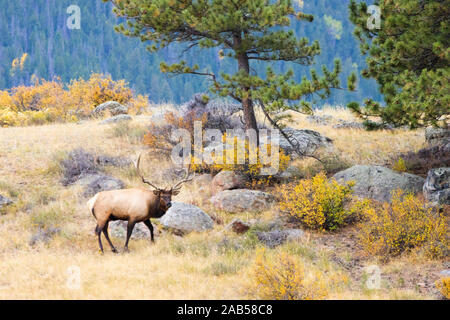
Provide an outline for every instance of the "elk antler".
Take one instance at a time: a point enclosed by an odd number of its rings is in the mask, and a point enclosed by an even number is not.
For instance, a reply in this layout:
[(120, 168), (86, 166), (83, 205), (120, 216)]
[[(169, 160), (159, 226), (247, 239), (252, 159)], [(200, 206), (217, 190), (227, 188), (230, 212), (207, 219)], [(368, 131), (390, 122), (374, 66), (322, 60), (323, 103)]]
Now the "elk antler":
[(184, 178), (173, 186), (171, 189), (172, 191), (176, 191), (180, 189), (181, 189), (181, 184), (185, 183), (186, 182), (191, 181), (195, 176), (195, 170), (192, 176), (188, 176), (190, 175), (189, 171), (190, 171), (191, 164), (189, 164), (189, 165), (186, 169), (186, 174)]
[(157, 190), (162, 190), (162, 189), (148, 181), (147, 181), (141, 173), (140, 168), (140, 161), (142, 153), (141, 155), (140, 153), (136, 163), (136, 167), (138, 175), (141, 177), (143, 183), (145, 183), (149, 185)]

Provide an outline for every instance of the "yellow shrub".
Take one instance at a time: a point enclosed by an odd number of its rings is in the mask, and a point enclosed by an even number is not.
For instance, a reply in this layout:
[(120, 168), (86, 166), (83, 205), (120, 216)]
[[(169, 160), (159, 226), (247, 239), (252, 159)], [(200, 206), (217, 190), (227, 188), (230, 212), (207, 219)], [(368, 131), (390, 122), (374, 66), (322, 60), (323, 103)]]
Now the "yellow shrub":
[(333, 179), (329, 181), (323, 172), (310, 179), (302, 180), (298, 184), (292, 185), (284, 185), (278, 188), (278, 193), (280, 197), (280, 208), (289, 215), (295, 218), (309, 228), (323, 230), (333, 230), (357, 218), (356, 209), (364, 204), (358, 202), (358, 206), (347, 209), (346, 206), (351, 202), (352, 186), (355, 185), (351, 182), (346, 185), (341, 185)]
[(138, 95), (137, 97), (130, 100), (129, 105), (129, 113), (136, 114), (140, 114), (146, 110), (149, 106), (149, 99), (147, 95)]
[(3, 127), (14, 126), (18, 124), (17, 113), (13, 111), (9, 108), (5, 108), (1, 109), (0, 107), (0, 127)]
[(123, 80), (113, 81), (110, 76), (95, 73), (90, 76), (89, 80), (80, 79), (76, 80), (72, 80), (68, 86), (71, 101), (74, 105), (73, 108), (77, 108), (77, 112), (81, 112), (85, 115), (89, 114), (96, 106), (108, 101), (115, 101), (125, 105), (133, 99), (133, 91), (128, 87), (128, 83)]
[[(228, 157), (227, 159), (227, 151), (228, 153), (227, 145), (224, 145), (223, 158), (221, 159), (220, 155), (213, 156), (213, 164), (208, 164), (204, 163), (194, 165), (194, 169), (198, 171), (213, 173), (224, 171), (234, 171), (250, 178), (250, 188), (255, 188), (269, 185), (273, 180), (273, 175), (261, 175), (262, 169), (265, 168), (270, 168), (270, 164), (264, 164), (258, 156), (255, 163), (250, 163), (250, 155), (252, 151), (257, 155), (260, 155), (261, 148), (266, 148), (267, 154), (271, 153), (271, 145), (266, 145), (258, 147), (253, 151), (250, 150), (248, 142), (243, 142), (245, 145), (244, 163), (238, 163), (238, 153), (236, 149), (230, 151), (234, 158)], [(280, 148), (278, 158), (278, 172), (284, 171), (287, 167), (290, 161), (290, 156), (285, 154)]]
[(434, 208), (425, 208), (422, 200), (411, 194), (405, 194), (400, 189), (393, 193), (392, 204), (386, 203), (380, 208), (373, 206), (364, 207), (363, 214), (367, 220), (361, 225), (359, 235), (361, 243), (367, 254), (372, 255), (377, 255), (387, 259), (390, 256), (396, 256), (406, 251), (416, 248), (422, 248), (429, 257), (434, 258), (444, 257), (449, 246), (448, 235), (449, 229), (445, 217), (441, 214), (434, 212)]
[(7, 108), (11, 108), (13, 107), (13, 103), (12, 99), (10, 95), (7, 91), (4, 91), (0, 90), (0, 110)]
[(320, 273), (316, 272), (310, 281), (307, 281), (305, 275), (305, 267), (296, 258), (285, 253), (280, 253), (273, 257), (269, 258), (264, 250), (258, 252), (254, 265), (251, 271), (248, 288), (249, 297), (253, 298), (273, 300), (313, 300), (326, 299), (328, 292), (322, 279)]
[(435, 282), (435, 285), (436, 287), (446, 299), (450, 299), (450, 277), (445, 277), (447, 278), (443, 278)]
[(393, 168), (393, 169), (400, 172), (406, 172), (407, 170), (406, 164), (404, 159), (401, 156), (394, 165)]
[[(238, 141), (237, 137), (234, 138), (235, 145), (243, 144), (244, 148), (243, 161), (238, 161), (239, 155), (235, 146), (230, 148), (231, 153), (227, 153), (226, 134), (223, 134), (222, 141), (224, 144), (224, 149), (222, 154), (215, 154), (212, 158), (212, 163), (208, 163), (192, 156), (191, 161), (191, 169), (197, 172), (210, 173), (216, 173), (223, 170), (230, 171), (236, 171), (251, 178), (252, 187), (269, 184), (272, 180), (273, 176), (260, 176), (261, 170), (265, 167), (271, 167), (260, 161), (260, 157), (257, 157), (256, 163), (250, 163), (249, 158), (251, 152), (248, 141)], [(191, 150), (194, 151), (194, 122), (197, 121), (201, 122), (203, 126), (207, 120), (207, 115), (199, 116), (192, 112), (182, 117), (170, 112), (165, 115), (165, 126), (159, 126), (155, 124), (151, 124), (148, 132), (144, 137), (144, 143), (151, 148), (162, 152), (169, 155), (175, 145), (179, 141), (172, 141), (171, 134), (174, 129), (184, 129), (188, 131), (192, 139), (191, 144)], [(278, 163), (279, 171), (285, 170), (291, 158), (280, 149)], [(267, 155), (271, 153), (271, 145), (265, 145)], [(256, 147), (255, 154), (260, 155), (260, 149)]]

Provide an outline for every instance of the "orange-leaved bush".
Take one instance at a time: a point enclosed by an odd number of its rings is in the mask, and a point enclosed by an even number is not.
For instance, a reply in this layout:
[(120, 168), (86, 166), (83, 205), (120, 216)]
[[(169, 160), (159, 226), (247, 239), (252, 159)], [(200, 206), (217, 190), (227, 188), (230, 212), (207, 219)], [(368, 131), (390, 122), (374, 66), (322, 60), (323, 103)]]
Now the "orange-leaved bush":
[(110, 76), (94, 73), (88, 80), (80, 79), (72, 81), (67, 87), (57, 78), (51, 81), (43, 80), (33, 76), (31, 80), (31, 85), (25, 86), (23, 85), (15, 87), (7, 91), (0, 91), (0, 127), (13, 126), (22, 126), (55, 122), (76, 121), (81, 118), (87, 117), (95, 107), (106, 101), (113, 100), (126, 105), (131, 109), (130, 111), (136, 113), (145, 108), (148, 104), (148, 97), (140, 95), (134, 98), (132, 91), (124, 80), (113, 81)]

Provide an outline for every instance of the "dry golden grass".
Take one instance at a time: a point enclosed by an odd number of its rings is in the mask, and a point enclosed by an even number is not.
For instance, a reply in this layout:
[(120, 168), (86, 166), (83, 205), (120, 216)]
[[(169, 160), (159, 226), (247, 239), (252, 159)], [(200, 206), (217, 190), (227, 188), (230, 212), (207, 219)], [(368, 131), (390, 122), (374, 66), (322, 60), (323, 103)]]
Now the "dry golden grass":
[[(368, 131), (357, 129), (336, 129), (332, 128), (332, 124), (337, 124), (339, 119), (347, 121), (359, 121), (347, 108), (339, 108), (325, 107), (324, 109), (316, 111), (315, 115), (321, 116), (328, 115), (332, 116), (333, 118), (329, 125), (319, 125), (308, 122), (307, 115), (291, 112), (293, 123), (288, 125), (297, 129), (308, 129), (316, 131), (333, 140), (334, 148), (343, 160), (347, 161), (351, 164), (371, 164), (384, 165), (394, 154), (401, 153), (408, 151), (416, 151), (425, 146), (425, 138), (423, 129), (413, 131), (403, 130), (390, 130)], [(258, 117), (262, 120), (262, 114)]]
[[(130, 244), (131, 253), (114, 255), (106, 250), (104, 255), (100, 255), (94, 233), (95, 221), (87, 209), (79, 186), (63, 187), (60, 183), (60, 173), (57, 161), (65, 152), (81, 147), (92, 152), (133, 158), (143, 149), (142, 145), (126, 136), (116, 137), (111, 126), (101, 126), (95, 121), (84, 121), (80, 124), (56, 124), (33, 127), (0, 128), (0, 194), (11, 197), (15, 203), (0, 218), (0, 299), (234, 299), (249, 298), (244, 289), (246, 276), (254, 260), (255, 249), (260, 246), (251, 235), (237, 236), (223, 230), (224, 225), (216, 225), (213, 231), (203, 234), (191, 234), (182, 238), (166, 233), (157, 233), (155, 246), (147, 240), (132, 240)], [(295, 127), (316, 130), (333, 139), (337, 150), (352, 163), (383, 163), (392, 153), (419, 149), (424, 143), (423, 132), (366, 132), (359, 130), (335, 130), (329, 127), (312, 125), (302, 116), (295, 116)], [(329, 252), (325, 249), (316, 247), (313, 241), (306, 240), (301, 243), (289, 243), (277, 249), (286, 251), (323, 272), (325, 281), (329, 285), (330, 299), (428, 298), (415, 291), (392, 288), (373, 293), (362, 290), (360, 283), (355, 283), (348, 271), (341, 269), (329, 259)], [(236, 217), (246, 220), (257, 219), (263, 224), (277, 214), (276, 208), (260, 214), (241, 213), (235, 216), (212, 212), (212, 208), (198, 200), (206, 191), (193, 185), (187, 185), (181, 194), (173, 200), (199, 204), (207, 212), (216, 214), (226, 223)], [(31, 222), (38, 212), (42, 215), (44, 222), (60, 227), (63, 231), (48, 243), (31, 248), (28, 243), (30, 236), (37, 231)], [(109, 172), (121, 179), (130, 186), (141, 186), (139, 180), (131, 169), (116, 169), (108, 168)], [(165, 179), (157, 174), (161, 168), (170, 166), (169, 161), (145, 162), (146, 174), (160, 181)], [(72, 266), (78, 266), (81, 273), (81, 289), (72, 289), (67, 286), (70, 275), (67, 269)], [(145, 128), (147, 115), (135, 117), (130, 126), (141, 131)], [(346, 111), (327, 109), (323, 113), (332, 114), (337, 118), (347, 119), (352, 116)], [(222, 250), (224, 237), (239, 244), (244, 250), (229, 248)], [(120, 249), (124, 240), (112, 238), (115, 245)]]

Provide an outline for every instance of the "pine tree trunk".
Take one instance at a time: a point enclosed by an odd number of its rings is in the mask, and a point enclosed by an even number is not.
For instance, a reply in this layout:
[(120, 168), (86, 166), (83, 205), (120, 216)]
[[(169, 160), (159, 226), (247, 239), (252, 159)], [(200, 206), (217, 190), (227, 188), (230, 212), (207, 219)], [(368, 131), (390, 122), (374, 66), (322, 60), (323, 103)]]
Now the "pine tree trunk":
[[(244, 116), (244, 120), (246, 129), (255, 129), (258, 138), (258, 129), (257, 125), (256, 118), (253, 106), (253, 102), (251, 98), (247, 97), (242, 99), (242, 104)], [(249, 74), (250, 70), (249, 64), (249, 60), (246, 54), (241, 54), (238, 58), (238, 70), (244, 70), (246, 74)], [(243, 91), (247, 93), (251, 90), (247, 87), (242, 87)]]

